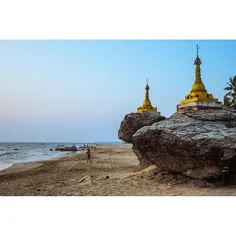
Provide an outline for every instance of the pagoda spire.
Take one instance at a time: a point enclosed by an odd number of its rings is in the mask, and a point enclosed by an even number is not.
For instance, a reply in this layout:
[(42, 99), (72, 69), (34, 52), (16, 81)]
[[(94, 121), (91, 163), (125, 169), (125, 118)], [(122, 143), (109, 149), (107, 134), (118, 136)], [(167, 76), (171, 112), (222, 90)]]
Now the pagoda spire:
[(202, 64), (201, 59), (200, 60), (198, 53), (200, 48), (197, 44), (197, 56), (194, 62), (195, 68), (195, 81), (192, 87), (191, 93), (194, 92), (206, 92), (206, 90), (201, 78), (201, 70), (200, 65)]
[(217, 100), (219, 99), (214, 98), (213, 95), (208, 93), (202, 81), (201, 76), (201, 70), (200, 66), (202, 63), (200, 58), (199, 57), (199, 47), (197, 44), (197, 54), (196, 58), (194, 62), (195, 68), (195, 79), (194, 83), (190, 92), (186, 97), (185, 95), (185, 99), (180, 102), (181, 103), (177, 105), (177, 111), (179, 112), (183, 112), (186, 110), (199, 110), (218, 109), (222, 109), (222, 104)]
[(145, 98), (143, 102), (143, 105), (137, 109), (137, 112), (157, 112), (157, 108), (152, 106), (151, 103), (151, 102), (149, 98), (149, 88), (150, 90), (148, 83), (148, 77), (147, 80), (145, 90), (146, 90), (145, 93)]
[(145, 95), (145, 99), (143, 104), (151, 104), (149, 97), (149, 88), (150, 90), (148, 83), (148, 77), (147, 79), (147, 83), (145, 89), (146, 90)]

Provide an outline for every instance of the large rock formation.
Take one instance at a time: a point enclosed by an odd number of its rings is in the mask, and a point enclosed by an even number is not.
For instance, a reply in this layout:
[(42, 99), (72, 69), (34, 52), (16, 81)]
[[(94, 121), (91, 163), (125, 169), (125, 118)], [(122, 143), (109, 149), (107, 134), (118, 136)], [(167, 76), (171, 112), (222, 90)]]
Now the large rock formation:
[(156, 165), (155, 176), (156, 180), (164, 182), (178, 183), (183, 182), (194, 182), (203, 186), (217, 186), (225, 184), (236, 184), (236, 110), (225, 109), (219, 110), (193, 111), (180, 114), (173, 114), (170, 118), (154, 124), (151, 126), (147, 126), (140, 129), (133, 135), (133, 149), (140, 161), (141, 166), (145, 159), (149, 163)]
[(70, 147), (57, 147), (56, 146), (55, 151), (78, 151), (77, 147), (74, 145)]
[(149, 126), (156, 122), (162, 121), (162, 120), (166, 119), (165, 117), (160, 115), (159, 113), (154, 113), (144, 112), (142, 113), (132, 113), (125, 115), (124, 119), (121, 123), (120, 128), (118, 132), (118, 138), (126, 142), (132, 143), (132, 137), (136, 132), (136, 131), (145, 126)]

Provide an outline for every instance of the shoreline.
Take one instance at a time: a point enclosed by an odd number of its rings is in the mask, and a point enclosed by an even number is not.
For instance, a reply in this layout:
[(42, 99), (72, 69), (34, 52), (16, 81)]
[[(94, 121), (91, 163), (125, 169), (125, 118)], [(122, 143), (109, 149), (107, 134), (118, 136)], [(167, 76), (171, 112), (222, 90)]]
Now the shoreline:
[[(74, 144), (70, 142), (66, 143), (60, 142), (48, 142), (44, 143), (36, 142), (0, 142), (0, 171), (8, 168), (15, 164), (19, 163), (23, 163), (55, 159), (69, 156), (73, 154), (73, 150), (66, 150), (62, 151), (60, 150), (55, 150), (60, 147), (65, 148), (71, 148)], [(94, 143), (87, 143), (85, 146), (85, 143), (76, 143), (77, 152), (79, 153), (85, 151), (82, 149), (88, 146), (94, 146)]]
[(35, 163), (45, 161), (57, 160), (58, 159), (67, 158), (73, 155), (78, 155), (84, 152), (85, 151), (80, 150), (76, 152), (76, 154), (72, 152), (70, 153), (68, 153), (68, 152), (63, 155), (63, 153), (62, 151), (60, 156), (52, 157), (46, 160), (42, 158), (43, 159), (34, 159), (32, 160), (28, 159), (24, 160), (20, 159), (18, 162), (16, 159), (16, 162), (12, 162), (0, 161), (0, 175), (3, 170), (4, 172), (10, 168), (14, 168), (12, 167), (20, 165), (25, 164), (27, 167), (28, 163)]
[[(72, 151), (68, 153), (67, 151), (63, 156), (63, 152), (61, 152), (61, 156), (53, 157), (47, 160), (39, 159), (40, 160), (21, 161), (14, 163), (0, 162), (0, 175), (2, 175), (10, 173), (15, 173), (22, 172), (35, 168), (36, 168), (43, 164), (41, 162), (45, 163), (50, 162), (56, 160), (62, 160), (79, 156), (84, 154), (87, 152), (84, 150), (79, 150), (75, 152)], [(101, 146), (105, 145), (109, 146), (116, 145), (123, 145), (123, 143), (121, 144), (114, 144), (110, 143), (108, 144), (98, 144), (95, 146)]]

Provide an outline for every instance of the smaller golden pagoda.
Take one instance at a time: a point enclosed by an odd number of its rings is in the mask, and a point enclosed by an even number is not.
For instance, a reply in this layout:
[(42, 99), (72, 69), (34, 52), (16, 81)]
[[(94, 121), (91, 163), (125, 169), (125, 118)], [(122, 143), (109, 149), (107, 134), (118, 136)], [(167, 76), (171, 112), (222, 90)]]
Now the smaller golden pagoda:
[(219, 99), (214, 98), (213, 95), (208, 93), (202, 81), (201, 76), (201, 71), (200, 66), (202, 63), (200, 58), (199, 57), (198, 52), (199, 48), (197, 44), (197, 56), (194, 62), (194, 65), (196, 65), (195, 72), (195, 81), (190, 92), (185, 98), (185, 100), (181, 100), (181, 104), (177, 105), (177, 112), (183, 112), (186, 110), (199, 110), (218, 109), (222, 109), (222, 103), (217, 100)]
[(147, 78), (147, 83), (145, 89), (146, 90), (145, 94), (145, 98), (142, 106), (137, 108), (137, 112), (141, 113), (144, 112), (153, 112), (157, 113), (157, 107), (153, 107), (151, 104), (151, 102), (149, 98), (149, 89), (150, 89), (148, 84), (148, 80)]

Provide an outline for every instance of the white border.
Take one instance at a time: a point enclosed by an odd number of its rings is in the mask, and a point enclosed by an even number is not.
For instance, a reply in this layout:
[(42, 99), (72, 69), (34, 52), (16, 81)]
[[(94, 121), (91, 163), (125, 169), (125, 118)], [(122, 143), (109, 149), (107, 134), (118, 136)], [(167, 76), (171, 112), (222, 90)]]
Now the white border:
[[(184, 235), (198, 236), (201, 235), (225, 235), (233, 233), (234, 229), (234, 218), (226, 213), (226, 208), (230, 207), (230, 212), (234, 212), (236, 207), (234, 198), (219, 197), (210, 198), (196, 197), (115, 197), (49, 197), (45, 198), (29, 197), (17, 197), (13, 198), (0, 198), (0, 207), (1, 211), (0, 218), (2, 235), (6, 236), (10, 235), (25, 236), (32, 235), (36, 236), (49, 235), (99, 235), (108, 236), (112, 235), (116, 236), (125, 235)], [(226, 217), (221, 217), (223, 212)]]
[(157, 0), (92, 0), (69, 0), (65, 1), (59, 0), (8, 0), (0, 3), (0, 38), (5, 39), (221, 39), (236, 38), (236, 33), (234, 24), (235, 20), (235, 9), (233, 0), (217, 1), (211, 1), (199, 0), (195, 1), (187, 0), (167, 0), (163, 1)]
[[(0, 39), (7, 39), (223, 39), (236, 38), (235, 23), (235, 8), (233, 0), (216, 1), (164, 0), (166, 1), (148, 0), (143, 1), (135, 0), (98, 0), (75, 1), (47, 0), (34, 1), (30, 0), (9, 0), (0, 3)], [(0, 212), (1, 232), (3, 236), (14, 235), (101, 235), (166, 235), (225, 235), (233, 232), (235, 205), (235, 198), (176, 198), (172, 197), (168, 198), (155, 197), (133, 198), (122, 197), (118, 198), (87, 198), (78, 197), (72, 198), (31, 198), (27, 197), (17, 198), (0, 197)]]

